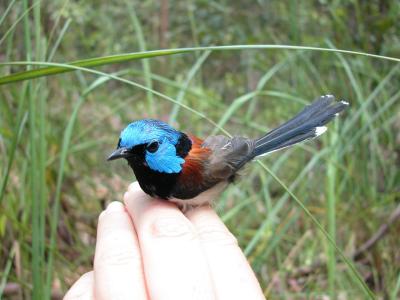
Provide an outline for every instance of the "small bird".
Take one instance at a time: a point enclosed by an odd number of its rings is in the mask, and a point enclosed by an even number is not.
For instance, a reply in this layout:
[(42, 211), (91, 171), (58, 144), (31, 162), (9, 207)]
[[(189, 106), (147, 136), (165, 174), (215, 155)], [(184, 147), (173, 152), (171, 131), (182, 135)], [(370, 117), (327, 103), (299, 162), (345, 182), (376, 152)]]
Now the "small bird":
[(260, 138), (254, 139), (236, 136), (231, 138), (223, 135), (211, 136), (203, 140), (197, 137), (176, 130), (167, 124), (158, 120), (148, 119), (141, 120), (131, 123), (121, 132), (117, 148), (107, 159), (111, 160), (125, 158), (132, 169), (143, 191), (151, 196), (175, 202), (184, 207), (201, 205), (208, 201), (221, 191), (234, 180), (237, 173), (246, 163), (256, 158), (316, 137), (324, 133), (328, 129), (324, 126), (347, 107), (348, 103), (344, 101), (336, 102), (334, 96), (330, 95), (320, 96), (315, 102), (306, 107), (293, 118)]

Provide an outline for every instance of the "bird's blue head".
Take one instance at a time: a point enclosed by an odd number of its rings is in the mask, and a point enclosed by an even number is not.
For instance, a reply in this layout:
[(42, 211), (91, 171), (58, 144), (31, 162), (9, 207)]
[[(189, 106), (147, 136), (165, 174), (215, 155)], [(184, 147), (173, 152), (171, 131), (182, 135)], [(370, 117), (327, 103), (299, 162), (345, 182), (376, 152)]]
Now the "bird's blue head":
[(182, 164), (185, 162), (184, 157), (177, 147), (179, 148), (182, 140), (185, 139), (186, 143), (188, 139), (186, 135), (176, 130), (165, 123), (157, 120), (147, 119), (134, 122), (130, 124), (121, 132), (119, 141), (116, 150), (109, 156), (108, 160), (112, 160), (120, 158), (126, 158), (131, 166), (135, 169), (135, 167), (142, 168), (149, 168), (153, 171), (164, 173), (179, 173), (182, 169)]

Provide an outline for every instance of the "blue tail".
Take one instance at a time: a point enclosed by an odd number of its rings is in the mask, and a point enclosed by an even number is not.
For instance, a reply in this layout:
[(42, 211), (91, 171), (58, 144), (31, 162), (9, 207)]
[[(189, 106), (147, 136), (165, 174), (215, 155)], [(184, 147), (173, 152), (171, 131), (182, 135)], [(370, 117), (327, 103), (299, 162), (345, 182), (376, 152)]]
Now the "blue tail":
[(305, 107), (304, 109), (293, 118), (255, 141), (255, 147), (252, 155), (254, 157), (262, 155), (285, 148), (309, 139), (315, 138), (326, 131), (325, 125), (341, 112), (348, 106), (348, 103), (344, 101), (336, 102), (334, 96), (330, 95), (320, 97), (310, 105)]

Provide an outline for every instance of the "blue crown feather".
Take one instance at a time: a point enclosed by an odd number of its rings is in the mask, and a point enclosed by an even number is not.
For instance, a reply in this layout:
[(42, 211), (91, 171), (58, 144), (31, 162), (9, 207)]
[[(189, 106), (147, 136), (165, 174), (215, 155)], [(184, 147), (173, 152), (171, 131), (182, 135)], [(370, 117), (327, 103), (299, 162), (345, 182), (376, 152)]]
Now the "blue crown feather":
[(130, 148), (138, 145), (150, 143), (151, 141), (155, 140), (159, 141), (165, 138), (175, 146), (180, 136), (180, 132), (171, 127), (167, 124), (163, 122), (157, 120), (149, 119), (144, 120), (140, 120), (129, 124), (121, 133), (120, 137), (121, 139), (120, 146)]
[(177, 155), (175, 147), (181, 135), (181, 133), (163, 122), (156, 120), (146, 119), (130, 123), (121, 133), (119, 146), (121, 147), (132, 148), (139, 145), (145, 145), (157, 140), (159, 144), (158, 151), (152, 153), (146, 150), (145, 155), (145, 160), (150, 168), (155, 171), (167, 173), (179, 173), (182, 169), (182, 164), (186, 161)]

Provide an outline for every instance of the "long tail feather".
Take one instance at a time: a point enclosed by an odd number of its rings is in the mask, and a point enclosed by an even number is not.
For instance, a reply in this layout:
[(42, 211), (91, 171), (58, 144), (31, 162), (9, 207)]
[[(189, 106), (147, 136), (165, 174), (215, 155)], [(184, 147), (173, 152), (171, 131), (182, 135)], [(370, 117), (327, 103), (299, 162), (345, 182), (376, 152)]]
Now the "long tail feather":
[(253, 152), (253, 157), (262, 155), (288, 147), (293, 145), (316, 137), (325, 132), (327, 128), (324, 126), (347, 107), (348, 103), (344, 101), (336, 102), (334, 96), (330, 95), (326, 95), (320, 97), (313, 103), (305, 108), (293, 118), (255, 141), (255, 148)]

